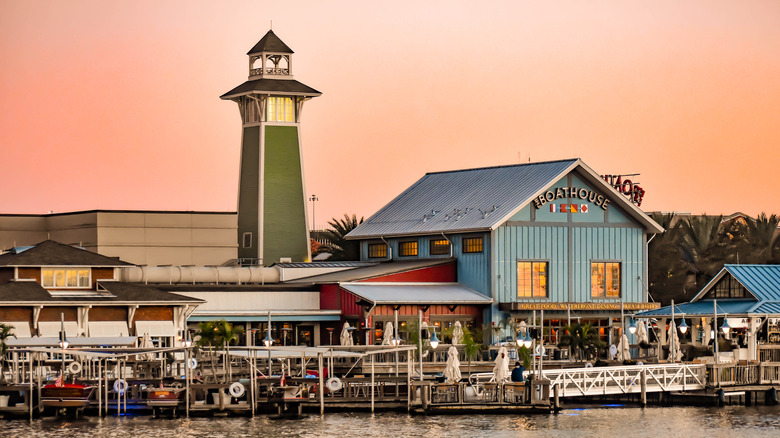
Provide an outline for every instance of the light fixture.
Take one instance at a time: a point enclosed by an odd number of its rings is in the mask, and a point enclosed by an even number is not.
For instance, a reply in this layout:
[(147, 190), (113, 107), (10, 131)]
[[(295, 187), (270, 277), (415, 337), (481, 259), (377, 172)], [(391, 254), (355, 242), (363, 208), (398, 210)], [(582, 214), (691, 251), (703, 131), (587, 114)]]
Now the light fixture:
[(721, 327), (722, 332), (726, 335), (728, 334), (731, 328), (729, 324), (728, 323), (727, 318), (724, 318), (724, 322), (722, 326)]
[(533, 342), (533, 341), (530, 336), (529, 332), (527, 329), (526, 334), (523, 340), (523, 346), (527, 347), (525, 348), (530, 348)]
[(273, 343), (273, 340), (269, 331), (267, 334), (266, 338), (264, 339), (264, 343), (266, 347), (270, 347)]
[(435, 349), (438, 347), (439, 343), (439, 339), (437, 338), (435, 330), (432, 330), (433, 332), (432, 336), (430, 340), (430, 344), (433, 349)]
[(628, 328), (629, 333), (633, 335), (634, 334), (636, 333), (637, 329), (637, 327), (633, 318), (632, 318)]
[(400, 345), (401, 341), (401, 339), (397, 336), (391, 340), (392, 345), (396, 346)]
[(69, 343), (66, 338), (66, 332), (64, 331), (60, 331), (60, 337), (59, 335), (60, 340), (59, 345), (62, 349), (67, 349), (69, 345)]
[(524, 340), (518, 334), (517, 340), (516, 338), (516, 343), (518, 347), (523, 346), (524, 344)]
[(684, 334), (686, 333), (688, 329), (688, 325), (686, 323), (684, 318), (682, 318), (682, 320), (680, 324), (679, 329), (682, 334)]

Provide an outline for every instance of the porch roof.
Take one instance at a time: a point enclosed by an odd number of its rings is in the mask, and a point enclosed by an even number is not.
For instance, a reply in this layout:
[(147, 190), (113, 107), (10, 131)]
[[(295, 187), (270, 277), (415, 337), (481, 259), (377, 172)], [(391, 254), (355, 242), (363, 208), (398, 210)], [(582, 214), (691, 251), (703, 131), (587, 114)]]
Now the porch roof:
[(359, 283), (341, 283), (340, 287), (362, 299), (376, 305), (462, 305), (466, 304), (477, 305), (485, 305), (493, 303), (493, 299), (457, 283), (383, 283), (375, 282), (369, 283), (361, 282)]

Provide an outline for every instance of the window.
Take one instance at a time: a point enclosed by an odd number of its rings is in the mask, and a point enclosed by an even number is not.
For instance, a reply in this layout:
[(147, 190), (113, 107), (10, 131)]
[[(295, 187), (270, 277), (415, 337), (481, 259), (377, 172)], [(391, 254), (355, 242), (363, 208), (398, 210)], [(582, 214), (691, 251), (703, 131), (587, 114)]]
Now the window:
[(523, 298), (547, 298), (547, 284), (548, 262), (544, 261), (520, 261), (517, 266), (518, 284), (518, 297)]
[(450, 242), (445, 239), (430, 239), (430, 255), (450, 255)]
[(404, 242), (399, 242), (399, 256), (407, 257), (412, 256), (418, 256), (418, 241), (406, 241)]
[(481, 253), (483, 250), (483, 237), (472, 237), (468, 238), (463, 238), (463, 253)]
[(294, 102), (292, 98), (280, 97), (267, 97), (267, 116), (266, 120), (270, 122), (294, 122)]
[(91, 288), (90, 273), (90, 269), (86, 268), (42, 268), (42, 285), (46, 288)]
[(620, 298), (620, 263), (616, 262), (595, 262), (591, 264), (591, 280), (592, 298)]
[(252, 236), (253, 238), (252, 232), (247, 232), (243, 233), (243, 248), (251, 248), (252, 246)]
[(716, 284), (714, 288), (714, 298), (744, 298), (749, 296), (742, 285), (735, 279), (729, 275), (727, 275), (719, 281)]
[(368, 244), (368, 258), (387, 258), (387, 244), (383, 243)]

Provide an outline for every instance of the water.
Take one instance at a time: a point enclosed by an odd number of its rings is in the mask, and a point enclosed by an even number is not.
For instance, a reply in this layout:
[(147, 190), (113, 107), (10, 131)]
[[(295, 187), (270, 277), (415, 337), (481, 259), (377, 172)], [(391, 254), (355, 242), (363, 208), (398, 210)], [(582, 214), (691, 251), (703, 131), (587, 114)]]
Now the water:
[(646, 437), (661, 438), (682, 437), (686, 438), (703, 437), (780, 437), (780, 407), (734, 407), (714, 408), (678, 407), (671, 408), (651, 407), (644, 408), (612, 406), (577, 409), (566, 409), (557, 414), (541, 415), (459, 415), (413, 416), (397, 413), (328, 413), (324, 416), (309, 415), (299, 419), (274, 420), (266, 416), (221, 418), (155, 419), (149, 416), (132, 416), (100, 418), (88, 418), (76, 421), (57, 420), (52, 418), (37, 419), (31, 424), (25, 420), (0, 420), (3, 437), (96, 437), (245, 437), (404, 437), (408, 436), (445, 437), (495, 437), (518, 436), (571, 437), (618, 437), (625, 438)]

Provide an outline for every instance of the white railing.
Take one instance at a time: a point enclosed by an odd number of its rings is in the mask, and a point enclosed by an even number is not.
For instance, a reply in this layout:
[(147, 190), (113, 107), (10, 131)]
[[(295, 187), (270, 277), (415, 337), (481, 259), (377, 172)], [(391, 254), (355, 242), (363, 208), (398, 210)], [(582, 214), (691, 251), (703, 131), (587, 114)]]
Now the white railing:
[(646, 392), (679, 391), (687, 391), (704, 389), (706, 382), (706, 366), (702, 364), (661, 364), (657, 365), (581, 368), (554, 370), (543, 371), (544, 378), (549, 379), (551, 388), (557, 387), (559, 396), (564, 397), (635, 393), (640, 393), (643, 377), (645, 382)]

